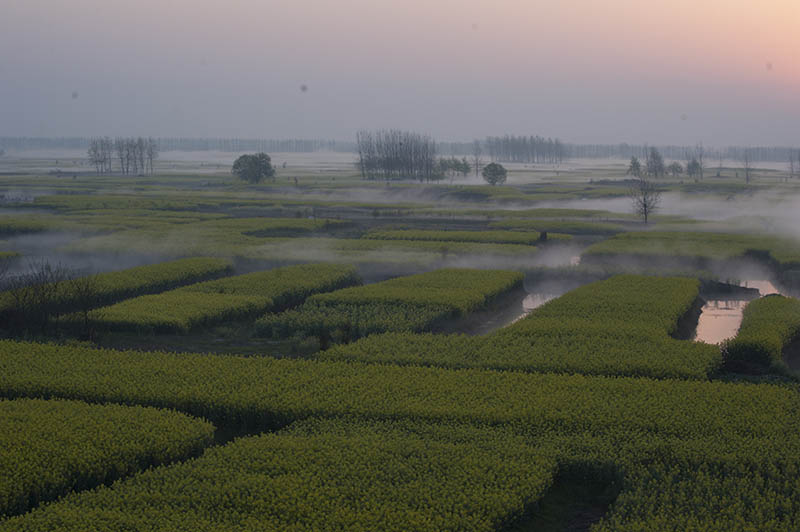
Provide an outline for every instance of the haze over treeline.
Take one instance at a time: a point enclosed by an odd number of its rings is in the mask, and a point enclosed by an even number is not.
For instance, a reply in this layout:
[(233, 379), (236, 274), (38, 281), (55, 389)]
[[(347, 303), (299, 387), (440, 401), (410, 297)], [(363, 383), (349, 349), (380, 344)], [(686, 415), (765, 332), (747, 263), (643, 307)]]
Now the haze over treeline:
[[(564, 143), (561, 139), (536, 135), (503, 135), (475, 139), (470, 142), (462, 142), (433, 139), (436, 154), (448, 156), (474, 156), (477, 142), (481, 157), (485, 156), (487, 160), (510, 162), (555, 164), (574, 159), (588, 159), (645, 157), (652, 147), (657, 148), (663, 155), (672, 160), (690, 159), (700, 147), (708, 159), (741, 161), (744, 152), (748, 153), (753, 162), (785, 162), (800, 157), (800, 150), (792, 146), (707, 146), (702, 143), (690, 145), (654, 145), (633, 143), (594, 144)], [(354, 140), (310, 139), (189, 138), (162, 138), (152, 139), (158, 152), (202, 152), (213, 151), (233, 153), (252, 152), (307, 153), (319, 152), (358, 153), (357, 132)], [(104, 137), (0, 137), (0, 150), (19, 155), (28, 150), (65, 150), (88, 151), (93, 142)]]
[(468, 141), (489, 135), (542, 133), (569, 142), (589, 144), (646, 143), (661, 145), (797, 145), (800, 110), (796, 96), (800, 90), (800, 4), (794, 0), (652, 0), (555, 1), (551, 0), (388, 0), (232, 1), (190, 0), (124, 2), (103, 0), (6, 0), (0, 20), (0, 136), (122, 136), (352, 139), (357, 130), (389, 127), (422, 132), (438, 139)]

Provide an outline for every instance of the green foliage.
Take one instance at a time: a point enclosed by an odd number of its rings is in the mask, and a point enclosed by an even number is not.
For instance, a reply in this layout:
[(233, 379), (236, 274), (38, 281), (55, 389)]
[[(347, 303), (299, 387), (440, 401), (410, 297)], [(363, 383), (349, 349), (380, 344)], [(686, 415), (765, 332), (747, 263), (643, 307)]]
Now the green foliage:
[(548, 238), (555, 236), (549, 233), (559, 233), (577, 235), (612, 235), (625, 231), (624, 227), (621, 224), (597, 222), (565, 221), (543, 219), (521, 220), (512, 219), (493, 222), (488, 225), (492, 228), (519, 231), (548, 231)]
[(275, 170), (272, 165), (270, 156), (262, 152), (253, 155), (245, 154), (238, 157), (234, 162), (232, 169), (232, 173), (239, 178), (252, 184), (258, 183), (267, 178), (274, 178), (275, 174)]
[(705, 260), (725, 260), (752, 255), (777, 261), (783, 268), (793, 268), (800, 264), (800, 248), (797, 243), (783, 238), (761, 235), (734, 234), (703, 232), (672, 232), (651, 231), (623, 233), (593, 245), (584, 252), (584, 256), (591, 259), (612, 260), (620, 256), (648, 257), (658, 259), (666, 256)]
[[(252, 231), (245, 228), (245, 233), (228, 230), (225, 223), (202, 223), (175, 230), (169, 241), (163, 239), (163, 228), (149, 228), (89, 237), (70, 244), (66, 249), (72, 252), (127, 252), (158, 253), (170, 256), (181, 255), (208, 255), (270, 260), (317, 262), (322, 255), (327, 260), (353, 263), (394, 263), (428, 265), (452, 256), (475, 256), (496, 255), (504, 257), (529, 257), (537, 253), (537, 248), (528, 245), (396, 240), (378, 240), (359, 238), (298, 237), (289, 238), (254, 236), (269, 233), (259, 233), (255, 222)], [(332, 229), (342, 226), (336, 224), (326, 227)]]
[(299, 309), (278, 314), (268, 314), (257, 321), (257, 329), (261, 335), (272, 337), (307, 336), (320, 336), (323, 340), (348, 341), (371, 333), (389, 331), (427, 331), (444, 320), (465, 315), (486, 305), (498, 296), (521, 285), (524, 277), (516, 272), (488, 270), (442, 269), (432, 272), (397, 278), (366, 286), (349, 288), (314, 296)]
[(623, 275), (582, 287), (547, 303), (513, 325), (483, 337), (400, 334), (371, 336), (349, 345), (336, 347), (317, 356), (324, 359), (465, 368), (480, 368), (603, 375), (628, 375), (668, 378), (704, 379), (721, 365), (721, 356), (718, 347), (672, 339), (678, 320), (691, 309), (698, 296), (699, 284), (696, 280)]
[(127, 352), (0, 341), (0, 393), (6, 396), (41, 395), (175, 408), (229, 426), (270, 427), (310, 415), (354, 415), (381, 418), (411, 417), (432, 420), (450, 419), (494, 423), (523, 423), (531, 427), (546, 427), (555, 422), (565, 428), (594, 428), (603, 432), (615, 430), (717, 435), (716, 430), (737, 430), (774, 432), (780, 440), (788, 429), (778, 428), (799, 406), (795, 391), (775, 386), (646, 379), (446, 369), (226, 356)]
[(312, 219), (302, 218), (298, 219), (282, 218), (269, 218), (260, 217), (256, 218), (233, 218), (212, 222), (220, 231), (224, 231), (229, 234), (238, 232), (247, 235), (266, 237), (298, 236), (316, 232), (332, 230), (353, 225), (347, 221), (324, 219)]
[[(143, 296), (123, 301), (114, 305), (100, 309), (98, 322), (101, 327), (113, 330), (150, 331), (161, 332), (187, 332), (193, 329), (229, 320), (252, 317), (270, 310), (278, 311), (300, 303), (311, 294), (340, 288), (360, 282), (354, 268), (350, 266), (330, 264), (292, 266), (231, 277), (192, 285), (159, 294)], [(66, 321), (74, 321), (78, 316), (67, 316)]]
[(37, 218), (29, 217), (18, 217), (0, 216), (0, 237), (13, 236), (21, 234), (42, 232), (48, 229), (48, 226)]
[[(716, 530), (715, 509), (737, 530), (794, 530), (800, 516), (796, 484), (800, 446), (800, 401), (793, 389), (773, 385), (523, 373), (197, 355), (121, 352), (0, 341), (0, 393), (6, 396), (42, 395), (171, 407), (234, 427), (269, 428), (311, 416), (403, 422), (403, 431), (424, 435), (425, 444), (417, 446), (406, 440), (398, 448), (440, 450), (430, 442), (448, 438), (491, 450), (498, 463), (472, 449), (464, 451), (465, 460), (476, 455), (475, 466), (457, 474), (460, 451), (444, 452), (456, 469), (442, 465), (443, 477), (476, 478), (459, 491), (446, 484), (431, 497), (497, 497), (496, 501), (464, 513), (466, 520), (517, 512), (522, 494), (514, 481), (489, 481), (492, 469), (504, 475), (503, 456), (493, 449), (507, 447), (514, 457), (520, 447), (501, 432), (507, 430), (524, 437), (540, 456), (556, 459), (559, 470), (584, 478), (608, 478), (609, 469), (620, 478), (622, 492), (610, 515), (600, 525), (603, 529)], [(299, 449), (302, 465), (292, 457), (291, 448), (305, 449), (304, 441), (286, 440), (291, 451), (274, 453), (257, 448), (232, 470), (260, 469), (264, 459), (271, 465), (258, 487), (296, 478), (296, 482), (278, 485), (278, 495), (255, 507), (260, 517), (221, 523), (217, 528), (259, 529), (258, 519), (279, 519), (302, 512), (311, 519), (348, 519), (314, 498), (313, 490), (329, 485), (345, 488), (349, 501), (369, 501), (359, 519), (391, 509), (391, 493), (405, 505), (404, 488), (371, 491), (372, 482), (349, 480), (377, 477), (400, 483), (394, 455), (371, 452), (371, 441), (394, 445), (394, 436), (364, 436), (351, 455), (347, 442), (330, 440), (345, 429), (326, 428), (301, 430), (296, 434), (320, 435), (319, 446), (327, 455), (309, 455)], [(225, 454), (230, 446), (208, 453), (213, 462), (195, 461), (207, 475), (194, 470), (156, 470), (114, 488), (72, 497), (28, 516), (3, 523), (10, 530), (48, 530), (55, 518), (73, 522), (103, 506), (114, 510), (114, 519), (166, 519), (169, 512), (193, 501), (207, 501), (190, 507), (195, 514), (235, 519), (260, 492), (243, 471), (244, 487), (238, 488)], [(531, 471), (519, 470), (532, 483), (518, 482), (533, 500), (552, 475), (537, 461), (529, 460)], [(463, 422), (488, 429), (484, 436), (450, 427)], [(431, 478), (431, 464), (437, 463), (434, 454), (421, 454), (425, 478)], [(389, 518), (373, 529), (391, 529), (408, 524)], [(439, 514), (439, 510), (423, 508), (418, 516), (427, 522)], [(195, 530), (211, 530), (213, 525), (190, 520)], [(87, 518), (92, 529), (102, 525), (99, 517)], [(403, 456), (415, 468), (415, 451)], [(737, 481), (746, 484), (736, 489), (723, 489)], [(499, 445), (490, 446), (482, 440), (495, 437)], [(177, 479), (204, 479), (176, 485)], [(411, 480), (411, 489), (425, 489)], [(176, 529), (168, 520), (162, 529)], [(125, 501), (138, 510), (126, 511)], [(268, 435), (269, 443), (283, 435)]]
[(727, 363), (735, 365), (745, 364), (752, 367), (783, 367), (783, 349), (800, 335), (800, 300), (778, 295), (771, 295), (750, 302), (745, 308), (741, 325), (736, 337), (724, 343), (723, 349)]
[(507, 171), (501, 164), (495, 163), (490, 163), (483, 168), (482, 173), (484, 180), (492, 186), (505, 183), (507, 176)]
[(458, 175), (467, 176), (471, 171), (471, 166), (466, 158), (459, 159), (456, 157), (452, 157), (448, 158), (440, 158), (437, 162), (436, 172), (443, 176), (447, 175), (454, 176)]
[(128, 475), (152, 465), (158, 465), (197, 454), (210, 443), (215, 428), (209, 423), (174, 412), (149, 408), (112, 405), (91, 405), (75, 401), (26, 399), (0, 400), (0, 516), (22, 513), (42, 501), (51, 500), (74, 490), (87, 489)]
[(96, 532), (113, 532), (125, 528), (180, 531), (239, 530), (283, 531), (287, 530), (317, 532), (338, 530), (359, 531), (494, 531), (511, 517), (520, 514), (528, 501), (540, 498), (547, 488), (555, 471), (555, 461), (540, 455), (518, 435), (460, 425), (449, 426), (447, 432), (426, 425), (346, 423), (341, 421), (310, 420), (278, 433), (240, 439), (224, 447), (212, 449), (197, 460), (148, 472), (125, 482), (90, 493), (76, 495), (24, 517), (8, 521), (0, 530), (33, 531), (53, 530), (82, 532), (88, 522)]
[[(383, 240), (452, 241), (509, 244), (534, 245), (539, 241), (541, 235), (537, 232), (482, 231), (448, 231), (426, 230), (380, 230), (367, 233), (363, 238)], [(564, 240), (571, 237), (563, 235)]]

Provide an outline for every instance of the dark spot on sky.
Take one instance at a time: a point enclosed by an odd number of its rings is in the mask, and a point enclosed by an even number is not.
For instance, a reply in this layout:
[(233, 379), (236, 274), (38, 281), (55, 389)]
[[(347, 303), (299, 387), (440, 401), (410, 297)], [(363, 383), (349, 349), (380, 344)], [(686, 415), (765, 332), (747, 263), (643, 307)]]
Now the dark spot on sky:
[(681, 113), (680, 119), (684, 121), (688, 119), (688, 118), (687, 114), (683, 113), (682, 115)]
[(304, 84), (303, 83), (300, 87), (301, 92), (305, 93), (306, 92), (308, 91), (308, 86)]
[(73, 100), (78, 99), (79, 95), (78, 91), (73, 91), (71, 95), (71, 96)]
[(773, 64), (771, 61), (767, 61), (766, 64), (766, 70), (771, 72), (773, 69)]
[(471, 27), (473, 31), (477, 31), (479, 27), (477, 23), (472, 23)]

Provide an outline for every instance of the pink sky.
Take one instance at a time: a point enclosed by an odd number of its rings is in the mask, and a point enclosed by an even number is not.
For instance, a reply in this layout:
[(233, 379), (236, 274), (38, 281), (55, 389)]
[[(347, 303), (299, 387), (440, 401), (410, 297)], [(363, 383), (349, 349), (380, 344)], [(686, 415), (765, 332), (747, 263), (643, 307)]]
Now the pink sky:
[(428, 132), (442, 139), (466, 139), (504, 133), (555, 135), (573, 141), (734, 144), (800, 144), (800, 2), (793, 0), (552, 0), (296, 0), (292, 1), (116, 0), (6, 0), (0, 30), (0, 135), (53, 135), (142, 134), (164, 136), (319, 137), (351, 139), (359, 127), (400, 127)]

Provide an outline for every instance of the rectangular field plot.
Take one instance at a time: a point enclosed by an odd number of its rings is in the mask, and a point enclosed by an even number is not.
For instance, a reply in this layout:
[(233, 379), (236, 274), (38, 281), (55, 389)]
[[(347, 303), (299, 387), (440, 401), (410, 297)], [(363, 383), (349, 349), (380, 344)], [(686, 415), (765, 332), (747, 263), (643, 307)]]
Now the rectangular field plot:
[[(98, 274), (91, 279), (92, 287), (92, 303), (96, 305), (109, 304), (130, 297), (157, 292), (192, 283), (221, 276), (232, 272), (232, 262), (221, 258), (187, 258), (157, 264), (140, 266), (118, 271)], [(53, 304), (63, 311), (74, 310), (76, 306), (85, 304), (86, 295), (71, 289), (69, 282), (59, 282), (49, 291)], [(28, 289), (13, 289), (0, 293), (0, 315), (19, 311), (36, 302), (28, 300), (35, 296)]]
[(354, 287), (312, 297), (298, 309), (277, 314), (268, 314), (257, 321), (259, 333), (268, 337), (313, 336), (336, 341), (349, 340), (377, 332), (392, 331), (425, 331), (449, 319), (457, 318), (484, 307), (497, 297), (522, 285), (523, 276), (515, 272), (492, 270), (443, 269), (432, 272), (394, 279), (366, 286)]
[[(210, 325), (224, 321), (252, 317), (269, 310), (280, 310), (300, 303), (311, 294), (348, 286), (359, 282), (354, 269), (350, 266), (318, 264), (293, 266), (241, 275), (192, 285), (160, 294), (139, 297), (100, 309), (97, 323), (102, 328), (110, 330), (153, 332), (187, 332), (196, 327)], [(80, 316), (68, 316), (65, 321), (80, 320)]]

